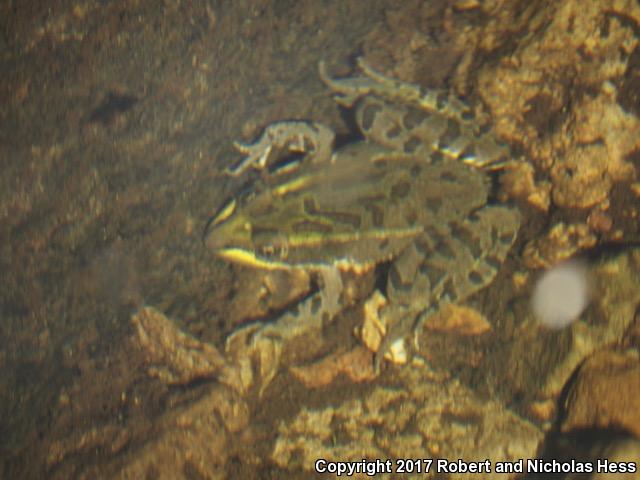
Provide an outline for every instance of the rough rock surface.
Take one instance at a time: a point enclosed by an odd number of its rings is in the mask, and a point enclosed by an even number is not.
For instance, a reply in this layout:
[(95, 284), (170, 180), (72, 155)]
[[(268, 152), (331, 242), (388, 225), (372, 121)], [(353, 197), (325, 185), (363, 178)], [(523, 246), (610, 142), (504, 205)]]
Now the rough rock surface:
[[(522, 458), (534, 458), (543, 433), (537, 427), (516, 415), (498, 402), (482, 398), (458, 381), (438, 376), (425, 365), (398, 369), (396, 376), (396, 387), (377, 386), (365, 396), (320, 409), (303, 407), (293, 420), (279, 423), (277, 437), (271, 455), (272, 461), (284, 468), (299, 468), (313, 473), (315, 460), (319, 458), (337, 461), (359, 461), (363, 458), (442, 458), (455, 459), (462, 458), (466, 461), (502, 460), (511, 461)], [(505, 478), (504, 474), (490, 473), (482, 477), (490, 479)], [(429, 475), (421, 474), (415, 478), (437, 478), (432, 470)], [(476, 478), (477, 474), (465, 474), (454, 478)]]
[(599, 352), (588, 358), (580, 368), (565, 401), (566, 417), (562, 423), (562, 431), (577, 429), (599, 428), (626, 431), (640, 438), (640, 353), (636, 348), (625, 351), (605, 351)]

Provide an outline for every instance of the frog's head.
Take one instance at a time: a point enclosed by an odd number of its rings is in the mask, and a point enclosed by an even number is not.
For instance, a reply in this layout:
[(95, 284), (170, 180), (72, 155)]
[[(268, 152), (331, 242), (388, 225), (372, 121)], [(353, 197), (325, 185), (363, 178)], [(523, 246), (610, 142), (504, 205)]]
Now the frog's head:
[(271, 269), (285, 269), (289, 267), (286, 261), (289, 241), (286, 232), (286, 217), (272, 202), (273, 198), (268, 195), (259, 196), (250, 198), (237, 197), (230, 200), (221, 207), (216, 215), (209, 221), (204, 236), (205, 245), (220, 257), (228, 261), (256, 268)]

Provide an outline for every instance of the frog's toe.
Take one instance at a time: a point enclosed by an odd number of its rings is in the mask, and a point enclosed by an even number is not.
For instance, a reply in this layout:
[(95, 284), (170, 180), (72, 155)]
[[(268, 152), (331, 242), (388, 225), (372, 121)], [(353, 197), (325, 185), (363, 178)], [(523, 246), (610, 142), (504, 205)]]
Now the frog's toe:
[(234, 142), (234, 147), (246, 156), (235, 166), (227, 168), (225, 171), (228, 175), (235, 176), (239, 176), (252, 166), (258, 169), (264, 169), (267, 163), (268, 158), (272, 150), (272, 145), (267, 143), (266, 145), (261, 142), (250, 145), (243, 144), (238, 142)]

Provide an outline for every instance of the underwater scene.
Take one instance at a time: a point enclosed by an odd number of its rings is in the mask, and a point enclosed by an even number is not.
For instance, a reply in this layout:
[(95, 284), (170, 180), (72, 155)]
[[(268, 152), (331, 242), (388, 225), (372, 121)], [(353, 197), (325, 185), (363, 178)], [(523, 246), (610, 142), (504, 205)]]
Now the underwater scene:
[(6, 0), (0, 3), (0, 166), (0, 479), (305, 479), (318, 478), (447, 479), (640, 479), (640, 3), (633, 0), (406, 0), (252, 0), (78, 1)]

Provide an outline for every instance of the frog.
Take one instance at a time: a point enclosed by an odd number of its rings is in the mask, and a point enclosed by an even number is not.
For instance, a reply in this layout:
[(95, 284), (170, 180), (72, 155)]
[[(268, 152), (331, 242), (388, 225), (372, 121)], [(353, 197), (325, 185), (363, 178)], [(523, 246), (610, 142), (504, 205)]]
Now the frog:
[(360, 74), (341, 78), (330, 77), (323, 62), (319, 66), (320, 77), (339, 105), (352, 111), (361, 138), (336, 147), (332, 128), (310, 120), (281, 120), (268, 125), (255, 143), (235, 145), (245, 157), (226, 171), (232, 177), (242, 177), (257, 170), (260, 179), (229, 199), (210, 220), (204, 232), (204, 243), (217, 257), (258, 270), (302, 270), (315, 278), (319, 289), (272, 320), (244, 327), (230, 337), (232, 345), (243, 344), (242, 351), (259, 352), (268, 344), (273, 364), (267, 369), (262, 352), (261, 380), (264, 386), (274, 377), (283, 348), (304, 333), (320, 332), (346, 308), (343, 275), (362, 276), (383, 266), (384, 276), (379, 282), (385, 302), (379, 314), (389, 328), (374, 362), (378, 373), (391, 346), (412, 336), (416, 339), (423, 323), (443, 302), (460, 303), (492, 282), (516, 239), (521, 219), (517, 207), (489, 202), (491, 171), (503, 168), (511, 161), (510, 149), (496, 139), (486, 118), (478, 116), (466, 102), (445, 90), (429, 89), (388, 77), (358, 59)]

